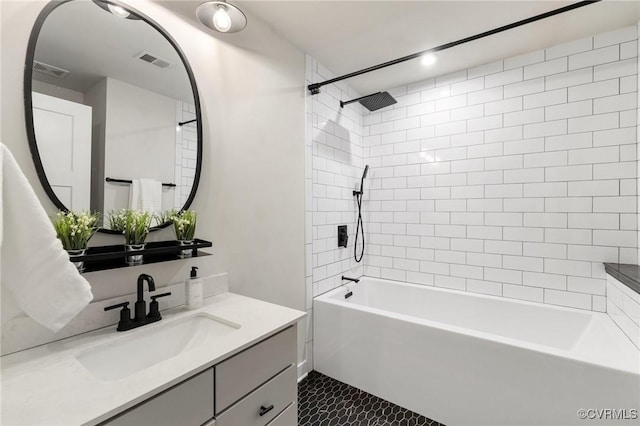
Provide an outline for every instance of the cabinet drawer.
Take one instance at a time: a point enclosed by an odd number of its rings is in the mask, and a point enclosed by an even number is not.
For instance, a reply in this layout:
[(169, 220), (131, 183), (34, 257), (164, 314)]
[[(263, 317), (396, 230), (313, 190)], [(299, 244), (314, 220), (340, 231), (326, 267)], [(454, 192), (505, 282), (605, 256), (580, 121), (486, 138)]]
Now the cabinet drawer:
[(215, 377), (216, 385), (216, 401), (215, 408), (217, 414), (270, 379), (296, 361), (296, 341), (297, 337), (296, 326), (292, 326), (285, 330), (222, 362), (215, 367), (216, 371)]
[(188, 426), (200, 426), (213, 418), (214, 376), (213, 367), (179, 384), (165, 392), (139, 405), (119, 416), (106, 422), (110, 426), (133, 426), (173, 426), (177, 425)]
[(297, 392), (296, 369), (292, 364), (289, 368), (235, 404), (216, 418), (216, 426), (264, 426), (272, 420), (296, 399)]
[(297, 404), (294, 402), (286, 409), (275, 418), (272, 422), (267, 425), (269, 426), (297, 426)]

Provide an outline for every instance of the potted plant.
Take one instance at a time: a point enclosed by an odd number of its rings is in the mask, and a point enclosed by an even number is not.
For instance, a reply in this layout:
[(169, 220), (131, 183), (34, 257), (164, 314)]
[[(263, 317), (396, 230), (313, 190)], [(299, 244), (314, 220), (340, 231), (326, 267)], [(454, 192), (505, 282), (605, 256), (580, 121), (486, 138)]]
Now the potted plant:
[[(88, 242), (97, 230), (96, 224), (98, 219), (98, 214), (85, 211), (77, 212), (71, 211), (66, 212), (59, 212), (51, 219), (58, 239), (62, 242), (63, 248), (67, 251), (70, 256), (84, 255), (87, 248)], [(73, 262), (79, 272), (84, 271), (84, 261)]]
[[(197, 213), (192, 210), (184, 210), (179, 212), (173, 212), (170, 217), (170, 219), (173, 223), (174, 232), (179, 243), (182, 246), (192, 245), (195, 233), (197, 218)], [(187, 249), (185, 250), (181, 250), (179, 257), (184, 258), (191, 257), (193, 249)]]
[[(131, 252), (144, 250), (146, 238), (149, 232), (153, 215), (146, 211), (124, 209), (118, 212), (109, 212), (108, 219), (111, 229), (119, 231), (123, 233), (125, 240), (125, 250)], [(126, 260), (129, 265), (137, 265), (142, 264), (143, 258), (142, 254), (127, 256)]]

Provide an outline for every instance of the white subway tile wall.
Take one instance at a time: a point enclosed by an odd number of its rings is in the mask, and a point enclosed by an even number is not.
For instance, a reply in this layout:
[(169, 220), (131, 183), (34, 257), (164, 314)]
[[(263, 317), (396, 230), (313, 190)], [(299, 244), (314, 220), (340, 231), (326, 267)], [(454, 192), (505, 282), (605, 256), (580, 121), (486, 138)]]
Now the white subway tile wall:
[[(311, 278), (311, 293), (315, 296), (342, 284), (341, 275), (359, 277), (363, 272), (363, 266), (353, 259), (357, 210), (353, 190), (358, 189), (364, 165), (362, 157), (362, 118), (364, 109), (358, 102), (341, 108), (339, 103), (361, 96), (345, 84), (323, 86), (320, 94), (307, 97), (307, 127), (308, 131), (306, 143), (307, 166), (307, 209), (308, 227), (307, 244), (311, 246), (311, 260), (308, 264), (307, 276)], [(384, 187), (371, 195), (377, 199), (383, 200), (389, 197), (398, 199), (419, 197), (420, 189), (406, 189), (406, 175), (414, 175), (419, 169), (419, 165), (396, 167), (396, 176), (385, 180)], [(419, 126), (419, 116), (414, 124), (406, 116), (406, 108), (386, 110), (384, 117), (387, 126), (372, 121), (369, 128), (374, 133), (378, 131), (388, 134), (395, 129)], [(307, 57), (307, 73), (306, 84), (325, 80), (335, 76), (311, 57)], [(339, 248), (337, 244), (337, 229), (338, 225), (347, 225), (349, 237), (348, 248)], [(419, 151), (419, 145), (409, 146), (399, 143), (394, 146), (397, 154), (406, 151)], [(394, 152), (390, 150), (388, 157), (391, 165), (394, 160)], [(372, 134), (371, 139), (383, 139)], [(395, 193), (394, 188), (404, 188)], [(390, 143), (397, 142), (393, 138)]]
[[(343, 283), (341, 279), (342, 275), (358, 278), (364, 273), (364, 259), (360, 264), (354, 261), (355, 228), (357, 217), (357, 207), (352, 191), (358, 189), (364, 166), (362, 155), (362, 128), (364, 108), (358, 103), (350, 104), (341, 109), (340, 101), (347, 101), (361, 96), (345, 84), (341, 83), (323, 87), (319, 95), (306, 95), (305, 176), (305, 198), (306, 230), (305, 235), (306, 261), (307, 327), (305, 352), (307, 371), (313, 369), (312, 331), (313, 297), (339, 286)], [(411, 127), (416, 124), (406, 120), (406, 110), (388, 110), (385, 116), (386, 124), (382, 125), (380, 117), (369, 123), (373, 129), (370, 138), (381, 141), (381, 133), (385, 134), (385, 143), (393, 143), (394, 139), (387, 140), (394, 125), (398, 128), (405, 126)], [(335, 76), (311, 57), (307, 55), (305, 85), (326, 80)], [(381, 200), (394, 195), (394, 184), (405, 188), (405, 197), (411, 197), (401, 176), (412, 175), (416, 172), (409, 167), (397, 169), (398, 181), (392, 179), (385, 183), (388, 193), (381, 189), (372, 195)], [(337, 229), (338, 225), (347, 225), (349, 237), (347, 248), (338, 248)], [(419, 151), (419, 142), (414, 146), (396, 145), (397, 153)], [(393, 162), (393, 146), (389, 144), (391, 148), (389, 162)], [(420, 222), (417, 215), (413, 221)]]
[(636, 346), (640, 349), (640, 294), (635, 292), (619, 281), (611, 276), (607, 274), (606, 287), (606, 305), (607, 313)]
[[(184, 205), (191, 191), (195, 175), (197, 158), (197, 127), (195, 122), (181, 126), (179, 131), (176, 131), (175, 160), (175, 182), (176, 186), (174, 189), (174, 209), (180, 209)], [(176, 123), (192, 120), (196, 118), (195, 111), (195, 106), (181, 101), (176, 101)]]
[[(635, 182), (630, 180), (621, 187), (621, 194), (628, 195), (636, 194), (636, 211), (640, 216), (640, 150), (636, 149), (636, 178)], [(628, 76), (620, 79), (620, 93), (626, 93), (636, 91), (636, 97), (640, 100), (640, 94), (637, 90), (640, 79), (640, 72), (635, 76)], [(636, 40), (621, 44), (621, 59), (636, 56), (636, 61), (640, 67), (640, 43)], [(638, 247), (638, 262), (640, 265), (640, 217), (633, 220), (629, 220), (630, 215), (624, 214), (620, 216), (620, 229), (636, 229), (638, 233), (637, 236), (639, 242)], [(636, 134), (640, 143), (640, 115), (637, 109), (635, 114), (629, 113), (625, 113), (621, 114), (621, 123), (631, 126), (635, 119), (636, 127)], [(640, 22), (637, 26), (636, 34), (640, 39)], [(632, 129), (628, 128), (629, 133), (627, 137), (631, 139), (633, 134)], [(621, 152), (628, 156), (626, 149)], [(633, 187), (634, 182), (635, 184), (635, 192)]]
[[(365, 275), (603, 312), (612, 304), (604, 301), (608, 290), (602, 262), (638, 263), (637, 133), (638, 29), (633, 26), (391, 90), (399, 103), (374, 113), (349, 107), (339, 112), (339, 100), (356, 96), (345, 87), (328, 86), (308, 103), (308, 116), (314, 130), (307, 147), (312, 157), (313, 198), (310, 207), (313, 217), (313, 295), (317, 295), (340, 284), (339, 274), (355, 266), (348, 261), (351, 251), (335, 249), (335, 226), (341, 220), (348, 224), (352, 239), (355, 207), (351, 193), (364, 163), (371, 166), (364, 199), (365, 223), (368, 244), (365, 259)], [(311, 81), (329, 76), (311, 59)]]

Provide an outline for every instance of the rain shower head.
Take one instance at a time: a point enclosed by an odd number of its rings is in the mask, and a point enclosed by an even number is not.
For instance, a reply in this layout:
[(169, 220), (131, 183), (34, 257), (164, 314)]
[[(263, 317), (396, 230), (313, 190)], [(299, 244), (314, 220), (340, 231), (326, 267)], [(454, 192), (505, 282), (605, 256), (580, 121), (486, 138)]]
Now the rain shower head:
[(350, 101), (340, 102), (340, 106), (343, 107), (348, 104), (358, 101), (367, 109), (372, 112), (377, 110), (398, 103), (389, 93), (385, 91), (386, 92), (379, 92), (351, 100)]
[(398, 103), (387, 91), (371, 95), (364, 98), (359, 101), (365, 108), (372, 112), (377, 110)]

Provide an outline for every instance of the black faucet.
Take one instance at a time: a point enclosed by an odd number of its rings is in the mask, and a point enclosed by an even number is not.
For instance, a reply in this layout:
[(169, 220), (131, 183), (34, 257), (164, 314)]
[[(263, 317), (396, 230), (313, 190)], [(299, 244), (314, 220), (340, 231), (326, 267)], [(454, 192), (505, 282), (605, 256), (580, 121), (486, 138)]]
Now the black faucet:
[(120, 320), (118, 324), (117, 331), (125, 331), (158, 321), (162, 319), (159, 310), (159, 306), (156, 299), (170, 295), (172, 294), (169, 292), (151, 296), (152, 300), (149, 307), (149, 314), (146, 313), (146, 303), (144, 299), (144, 283), (146, 280), (150, 292), (155, 291), (155, 283), (152, 277), (147, 274), (142, 274), (138, 277), (137, 284), (137, 300), (135, 304), (135, 312), (133, 320), (130, 316), (129, 302), (125, 302), (103, 308), (106, 311), (117, 308), (122, 307), (120, 314)]
[(144, 299), (144, 282), (146, 281), (148, 284), (148, 288), (150, 292), (155, 291), (155, 284), (154, 280), (150, 275), (146, 274), (142, 274), (138, 276), (137, 285), (137, 300), (135, 304), (135, 311), (134, 322), (142, 321), (145, 320), (147, 315), (146, 310), (146, 303)]
[(351, 278), (343, 276), (342, 275), (342, 280), (351, 281), (357, 283), (359, 282), (359, 279)]

